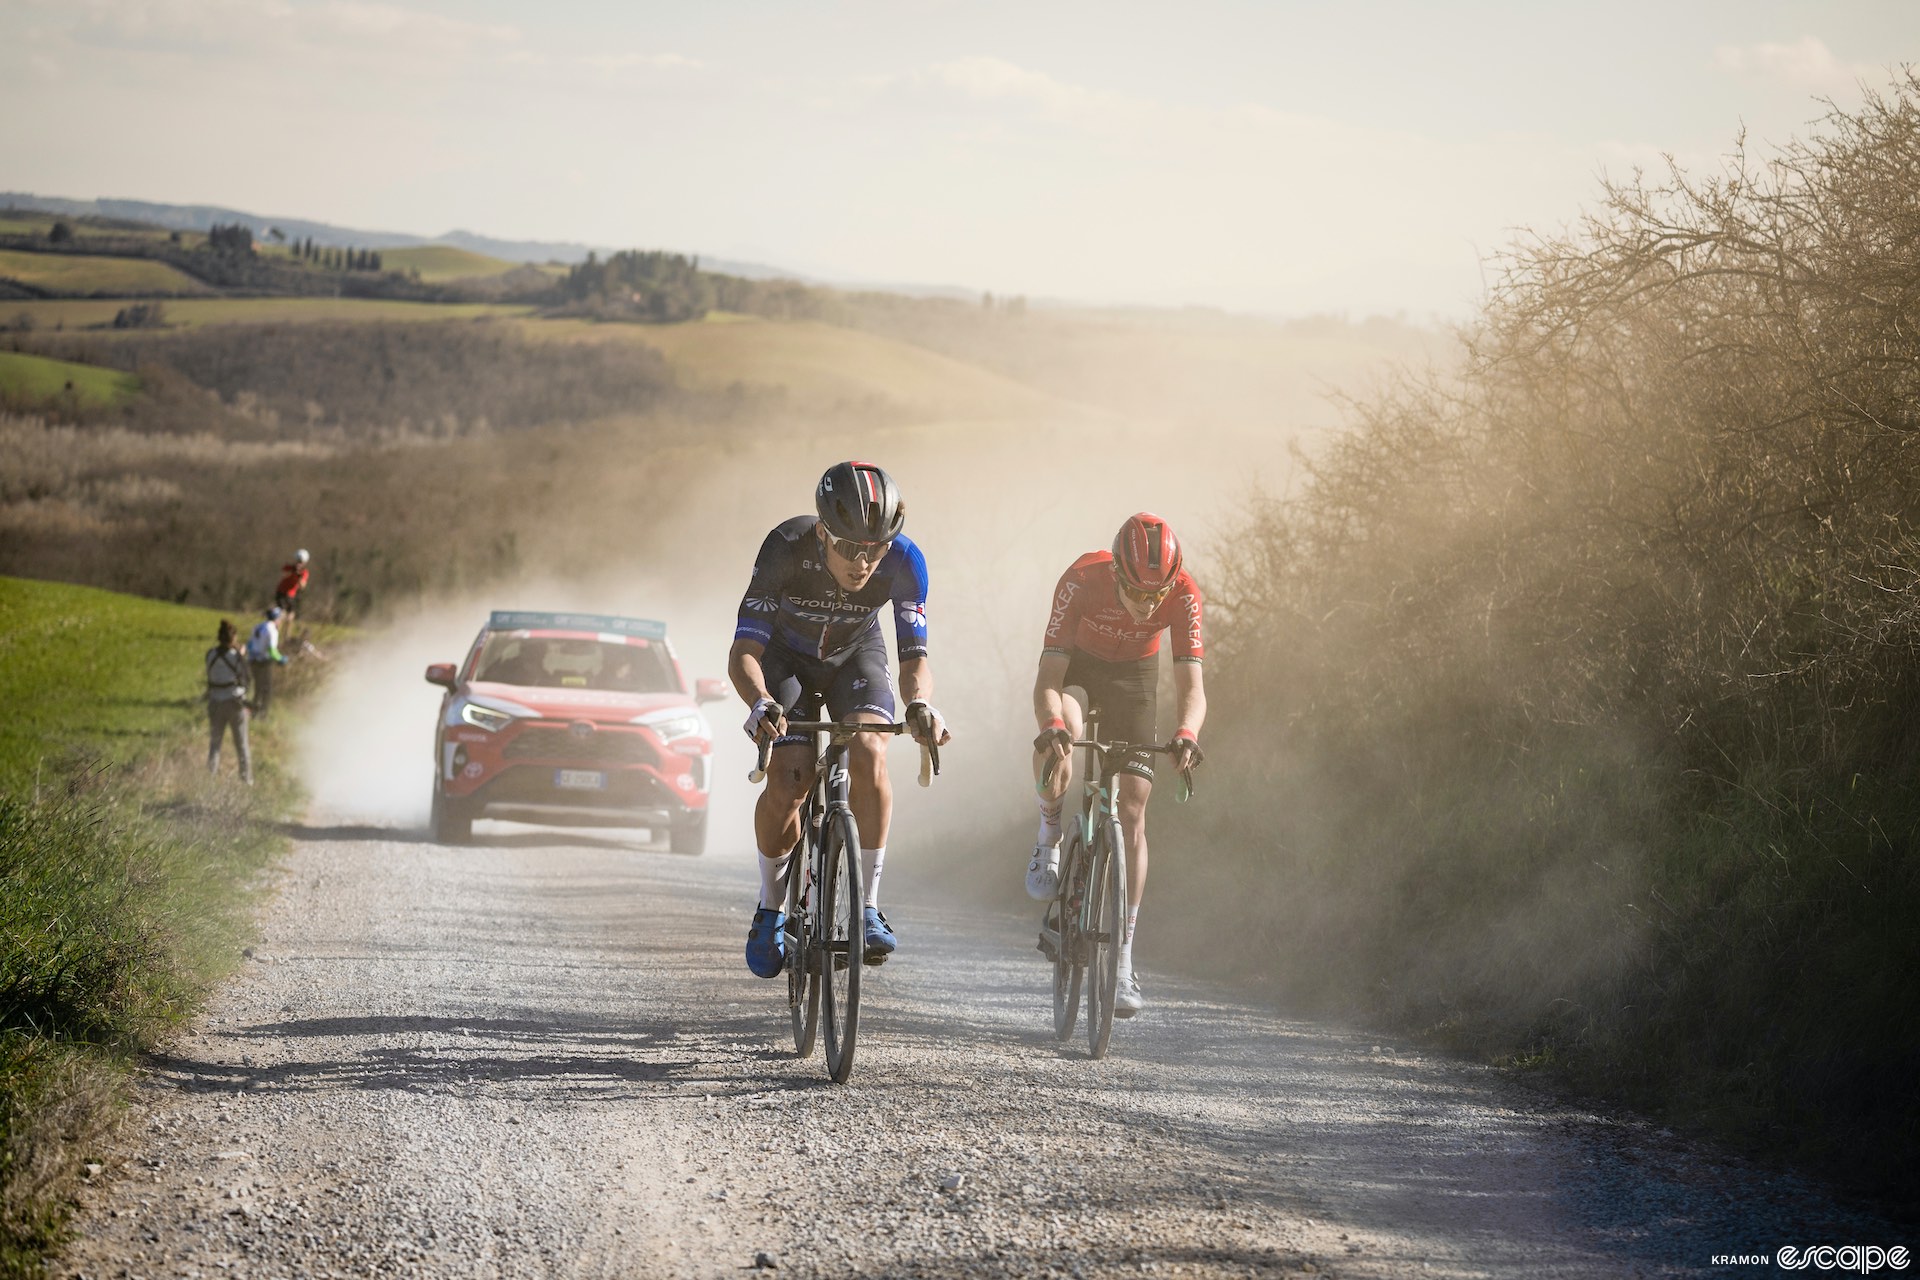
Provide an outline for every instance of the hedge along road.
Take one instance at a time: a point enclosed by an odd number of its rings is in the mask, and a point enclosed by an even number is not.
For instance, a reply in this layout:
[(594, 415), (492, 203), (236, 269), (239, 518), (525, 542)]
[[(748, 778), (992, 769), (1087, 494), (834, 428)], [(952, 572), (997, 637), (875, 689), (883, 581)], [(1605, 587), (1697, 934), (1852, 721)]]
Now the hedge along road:
[(740, 958), (754, 873), (744, 856), (685, 859), (603, 838), (482, 824), (477, 848), (444, 849), (402, 829), (303, 827), (246, 966), (143, 1080), (120, 1156), (88, 1186), (65, 1270), (78, 1275), (722, 1276), (773, 1265), (783, 1276), (1292, 1275), (1380, 1276), (1726, 1274), (1714, 1259), (1800, 1245), (1901, 1242), (1897, 1229), (1841, 1211), (1791, 1180), (1766, 1176), (1640, 1126), (1553, 1104), (1486, 1071), (1368, 1036), (1290, 1021), (1225, 988), (1152, 980), (1148, 1013), (1116, 1028), (1112, 1057), (1099, 1063), (1051, 1038), (1050, 973), (1022, 919), (944, 913), (933, 903), (889, 900), (903, 950), (867, 984), (856, 1076), (844, 1087), (792, 1056), (781, 983), (752, 979)]

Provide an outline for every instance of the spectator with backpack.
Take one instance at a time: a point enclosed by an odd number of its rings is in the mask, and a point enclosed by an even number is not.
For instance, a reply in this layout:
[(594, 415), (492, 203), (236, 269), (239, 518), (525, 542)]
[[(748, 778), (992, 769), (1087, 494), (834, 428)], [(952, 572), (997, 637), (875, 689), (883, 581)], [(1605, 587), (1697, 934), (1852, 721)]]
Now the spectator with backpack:
[(236, 629), (230, 621), (222, 618), (218, 627), (215, 646), (207, 651), (204, 660), (210, 735), (208, 754), (208, 771), (217, 775), (223, 740), (230, 729), (234, 741), (241, 779), (247, 786), (252, 784), (248, 723), (247, 695), (250, 684), (250, 663), (240, 648)]

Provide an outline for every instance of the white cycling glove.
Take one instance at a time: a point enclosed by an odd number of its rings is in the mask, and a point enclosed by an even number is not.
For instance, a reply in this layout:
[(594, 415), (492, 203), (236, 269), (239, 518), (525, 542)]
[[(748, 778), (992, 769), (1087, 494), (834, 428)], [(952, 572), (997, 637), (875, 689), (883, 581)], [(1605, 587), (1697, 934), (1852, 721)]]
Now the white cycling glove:
[(759, 741), (761, 727), (770, 720), (777, 719), (784, 714), (780, 704), (774, 699), (767, 697), (757, 700), (753, 705), (752, 711), (744, 726), (744, 731), (751, 740)]
[(925, 701), (910, 702), (906, 710), (905, 721), (916, 740), (935, 745), (943, 745), (950, 740), (950, 734), (940, 713)]

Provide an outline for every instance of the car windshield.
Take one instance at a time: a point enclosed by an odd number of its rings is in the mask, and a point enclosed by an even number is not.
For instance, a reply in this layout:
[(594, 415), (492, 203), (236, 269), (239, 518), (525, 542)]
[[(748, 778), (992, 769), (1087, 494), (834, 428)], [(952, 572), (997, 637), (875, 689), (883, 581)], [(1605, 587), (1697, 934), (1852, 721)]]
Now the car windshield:
[(664, 649), (642, 638), (612, 642), (586, 638), (528, 636), (523, 633), (495, 633), (487, 637), (475, 669), (477, 680), (525, 686), (580, 688), (614, 692), (680, 692), (677, 674)]

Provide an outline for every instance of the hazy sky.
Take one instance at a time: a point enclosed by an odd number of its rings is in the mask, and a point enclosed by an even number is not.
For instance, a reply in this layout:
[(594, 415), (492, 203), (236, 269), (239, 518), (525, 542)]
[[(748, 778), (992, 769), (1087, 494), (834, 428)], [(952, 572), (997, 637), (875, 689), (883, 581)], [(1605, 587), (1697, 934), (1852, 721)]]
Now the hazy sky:
[(938, 283), (1077, 300), (1206, 304), (1290, 314), (1327, 310), (1462, 314), (1479, 295), (1481, 258), (1522, 226), (1560, 225), (1594, 196), (1596, 178), (1673, 154), (1691, 166), (1715, 165), (1743, 123), (1755, 139), (1802, 132), (1824, 94), (1852, 104), (1860, 78), (1884, 86), (1891, 65), (1920, 58), (1920, 0), (1671, 0), (1601, 4), (1364, 2), (920, 0), (466, 3), (369, 0), (0, 0), (0, 189), (203, 203), (428, 235), (460, 227), (502, 236), (679, 249), (769, 262), (836, 279)]

